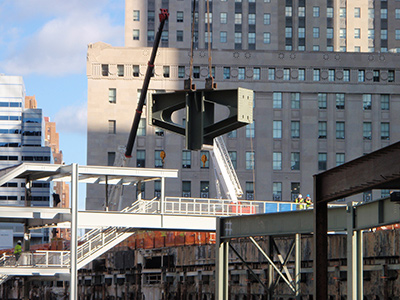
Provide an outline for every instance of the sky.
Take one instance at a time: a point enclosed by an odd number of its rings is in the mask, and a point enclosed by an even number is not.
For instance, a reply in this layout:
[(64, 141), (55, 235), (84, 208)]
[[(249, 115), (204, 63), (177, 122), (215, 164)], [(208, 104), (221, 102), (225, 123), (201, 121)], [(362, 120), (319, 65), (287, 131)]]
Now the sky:
[(60, 138), (60, 148), (63, 152), (65, 164), (69, 164), (75, 162), (81, 165), (86, 165), (86, 146), (87, 92), (86, 61), (87, 45), (100, 41), (108, 43), (114, 46), (124, 46), (124, 0), (0, 0), (0, 74), (22, 76), (25, 84), (26, 95), (35, 96), (38, 104), (38, 108), (42, 108), (44, 116), (49, 116), (50, 120), (56, 122), (56, 128)]

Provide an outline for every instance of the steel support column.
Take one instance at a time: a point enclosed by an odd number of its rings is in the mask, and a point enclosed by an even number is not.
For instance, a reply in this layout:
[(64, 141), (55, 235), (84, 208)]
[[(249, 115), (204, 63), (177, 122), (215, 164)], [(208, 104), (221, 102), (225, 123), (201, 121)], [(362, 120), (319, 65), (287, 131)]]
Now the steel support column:
[(354, 230), (355, 226), (356, 216), (355, 212), (356, 208), (352, 206), (352, 203), (349, 203), (347, 209), (347, 276), (347, 294), (349, 299), (359, 300), (363, 300), (363, 255), (362, 234), (362, 230)]
[(229, 255), (228, 251), (229, 247), (229, 240), (221, 240), (221, 219), (217, 217), (216, 222), (216, 229), (217, 227), (216, 234), (216, 282), (215, 287), (216, 289), (215, 294), (217, 300), (228, 300), (228, 289), (229, 267)]
[(296, 234), (295, 237), (295, 286), (295, 295), (297, 300), (301, 300), (301, 285), (300, 287), (301, 278), (301, 234)]
[[(318, 202), (318, 198), (314, 205), (314, 260), (313, 264), (314, 270), (314, 299), (319, 300), (324, 300), (328, 299), (328, 258), (327, 237), (328, 221), (327, 206), (327, 202)], [(318, 197), (320, 191), (318, 186), (316, 186), (316, 191), (315, 195)]]
[(70, 269), (71, 267), (70, 274), (71, 277), (70, 282), (70, 299), (74, 300), (78, 299), (78, 295), (77, 290), (78, 284), (77, 253), (77, 233), (78, 223), (77, 225), (78, 219), (78, 165), (75, 163), (72, 164), (71, 181), (71, 246), (70, 255), (71, 259), (70, 264)]

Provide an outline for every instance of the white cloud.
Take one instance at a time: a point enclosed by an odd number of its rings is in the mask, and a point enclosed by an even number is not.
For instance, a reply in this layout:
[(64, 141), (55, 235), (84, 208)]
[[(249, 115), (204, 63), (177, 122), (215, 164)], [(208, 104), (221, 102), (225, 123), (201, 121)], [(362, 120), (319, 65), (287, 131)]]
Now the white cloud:
[[(32, 21), (39, 28), (33, 33), (22, 38), (16, 34), (18, 41), (14, 41), (9, 37), (9, 45), (13, 45), (13, 49), (9, 49), (9, 54), (7, 58), (0, 62), (5, 73), (22, 75), (35, 74), (57, 76), (79, 73), (85, 70), (87, 45), (94, 42), (103, 41), (115, 45), (121, 45), (123, 38), (123, 25), (113, 25), (104, 0), (98, 2), (93, 0), (83, 1), (79, 0), (61, 1), (39, 0), (41, 1), (23, 0), (23, 10), (18, 13), (21, 18), (31, 9), (33, 15), (43, 14), (47, 16), (46, 20), (38, 26), (37, 19)], [(16, 6), (20, 5), (22, 1), (17, 1)]]
[(79, 106), (68, 106), (64, 107), (59, 111), (55, 114), (54, 121), (56, 122), (57, 130), (60, 134), (65, 133), (76, 133), (86, 135), (87, 121), (87, 109), (86, 104)]

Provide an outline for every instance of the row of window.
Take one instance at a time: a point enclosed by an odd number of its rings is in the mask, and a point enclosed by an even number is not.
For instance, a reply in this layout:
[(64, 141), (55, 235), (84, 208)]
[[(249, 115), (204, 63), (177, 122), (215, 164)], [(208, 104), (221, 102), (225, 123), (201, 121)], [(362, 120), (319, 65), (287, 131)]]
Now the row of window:
[(21, 116), (15, 116), (5, 115), (1, 115), (0, 117), (0, 121), (19, 121), (21, 120)]
[[(31, 199), (31, 201), (49, 201), (50, 199), (50, 197), (48, 196), (32, 196)], [(16, 201), (18, 200), (18, 196), (7, 196), (1, 195), (0, 198), (0, 200), (11, 200)], [(21, 196), (21, 200), (23, 201), (25, 197), (23, 196)]]
[[(334, 96), (335, 105), (336, 109), (345, 109), (345, 93), (337, 93), (335, 94), (329, 94)], [(283, 105), (283, 92), (273, 92), (273, 109), (282, 109)], [(362, 94), (362, 110), (372, 110), (372, 94)], [(317, 97), (318, 97), (318, 109), (327, 109), (328, 101), (328, 93), (319, 93)], [(380, 106), (381, 110), (390, 110), (390, 95), (386, 94), (380, 94)], [(291, 109), (300, 109), (300, 93), (290, 93)]]
[[(273, 170), (281, 170), (283, 169), (282, 165), (283, 161), (282, 156), (282, 152), (273, 152), (273, 157), (272, 166)], [(292, 152), (290, 158), (290, 169), (293, 170), (300, 170), (300, 152)], [(318, 153), (318, 171), (322, 171), (327, 169), (327, 153)], [(345, 161), (345, 153), (336, 153), (336, 166), (338, 166), (344, 163)]]
[[(395, 70), (384, 70), (388, 72), (383, 75), (380, 70), (372, 70), (372, 76), (368, 75), (365, 69), (352, 70), (346, 69), (338, 71), (334, 69), (322, 70), (318, 68), (314, 68), (312, 71), (312, 81), (320, 81), (325, 80), (333, 82), (338, 81), (351, 82), (351, 73), (357, 71), (357, 78), (358, 82), (364, 82), (367, 80), (371, 80), (374, 82), (380, 82), (383, 78), (389, 82), (395, 82)], [(255, 80), (261, 80), (261, 73), (262, 69), (259, 67), (248, 68), (242, 67), (235, 68), (235, 74), (233, 74), (233, 68), (229, 67), (223, 67), (223, 79), (227, 80), (235, 77), (239, 80), (244, 80), (248, 79)], [(281, 70), (274, 68), (267, 68), (268, 72), (267, 76), (268, 80), (274, 80), (278, 79), (287, 80), (291, 80), (295, 78), (299, 81), (303, 81), (307, 80), (305, 67), (293, 70), (290, 68), (284, 68)], [(109, 88), (109, 103), (116, 103), (116, 88)], [(185, 66), (178, 66), (178, 78), (184, 78), (186, 75), (186, 70)], [(170, 78), (170, 66), (163, 66), (163, 78)], [(193, 78), (200, 78), (200, 66), (193, 66)], [(109, 76), (108, 65), (104, 64), (102, 66), (102, 76)], [(133, 65), (133, 77), (139, 77), (139, 65)], [(215, 79), (215, 67), (212, 67), (212, 74)], [(124, 69), (124, 65), (117, 65), (118, 68)], [(123, 72), (118, 74), (118, 76), (124, 76)], [(251, 73), (251, 76), (247, 75)]]
[(22, 107), (22, 103), (20, 102), (0, 102), (0, 107)]
[[(50, 187), (50, 183), (46, 182), (33, 182), (32, 185), (33, 188), (48, 188)], [(18, 182), (8, 182), (4, 184), (0, 187), (18, 187)], [(25, 186), (25, 182), (21, 182), (21, 187), (24, 188)]]

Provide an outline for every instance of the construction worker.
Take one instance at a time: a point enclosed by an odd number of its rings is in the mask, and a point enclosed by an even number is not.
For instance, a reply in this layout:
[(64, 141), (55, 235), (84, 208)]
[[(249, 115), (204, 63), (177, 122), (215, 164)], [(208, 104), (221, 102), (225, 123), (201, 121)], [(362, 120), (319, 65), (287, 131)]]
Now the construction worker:
[(22, 243), (20, 239), (17, 243), (17, 244), (14, 249), (14, 253), (16, 261), (17, 264), (18, 262), (18, 261), (21, 255), (22, 251)]
[(311, 198), (309, 194), (308, 193), (305, 199), (306, 207), (307, 209), (311, 206), (312, 202)]
[(301, 204), (297, 206), (297, 209), (301, 210), (305, 208), (303, 203), (304, 203), (304, 197), (303, 199), (302, 194), (299, 194), (295, 200), (295, 203)]

